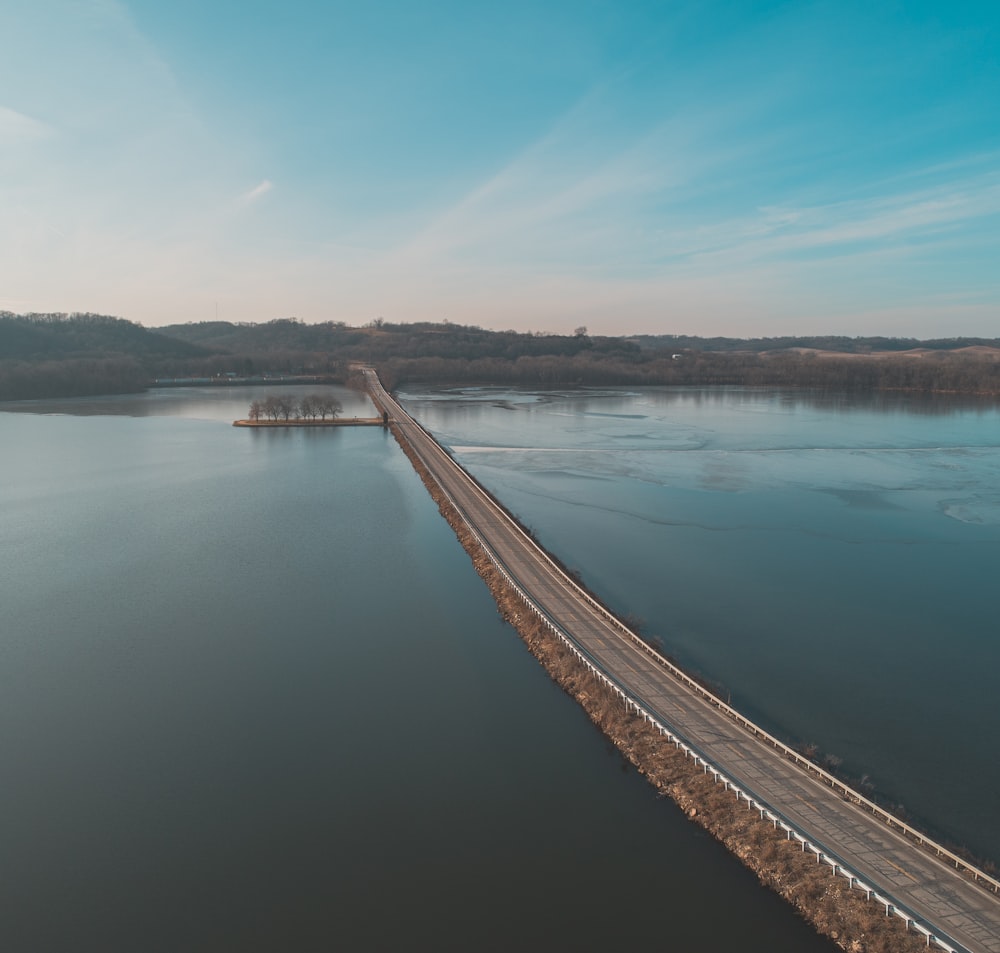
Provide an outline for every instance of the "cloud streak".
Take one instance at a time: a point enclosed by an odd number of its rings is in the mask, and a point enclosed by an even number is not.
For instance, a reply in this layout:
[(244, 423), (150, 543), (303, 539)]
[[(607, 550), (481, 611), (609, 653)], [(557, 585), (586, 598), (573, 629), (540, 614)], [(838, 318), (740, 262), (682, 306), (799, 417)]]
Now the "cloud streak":
[(882, 195), (868, 199), (790, 208), (763, 208), (751, 216), (729, 220), (690, 233), (682, 230), (672, 233), (664, 251), (666, 256), (685, 260), (704, 268), (716, 267), (723, 262), (746, 264), (755, 261), (794, 260), (804, 254), (833, 258), (870, 253), (874, 249), (905, 248), (918, 241), (953, 236), (956, 241), (964, 240), (966, 226), (1000, 213), (1000, 176), (990, 174), (952, 181), (934, 188)]
[(33, 142), (49, 138), (55, 135), (55, 130), (49, 124), (8, 107), (0, 105), (0, 146), (11, 147), (21, 144)]
[(273, 190), (273, 184), (269, 179), (264, 179), (251, 189), (241, 194), (237, 200), (238, 207), (246, 207), (252, 205)]
[(966, 242), (978, 223), (1000, 213), (1000, 173), (959, 163), (910, 170), (904, 181), (855, 182), (854, 190), (871, 193), (863, 198), (833, 201), (822, 184), (799, 189), (798, 203), (785, 205), (786, 193), (780, 186), (751, 191), (716, 208), (692, 207), (692, 199), (739, 179), (748, 156), (759, 152), (767, 162), (770, 141), (727, 143), (710, 121), (674, 119), (609, 148), (594, 149), (586, 118), (575, 112), (572, 122), (564, 121), (454, 203), (388, 256), (386, 263), (452, 272), (457, 267), (486, 271), (500, 263), (515, 263), (521, 275), (557, 270), (618, 280), (629, 277), (641, 283), (671, 275), (725, 278), (758, 265), (770, 272), (780, 265), (790, 274), (803, 262), (830, 261), (893, 251), (903, 255), (927, 242)]

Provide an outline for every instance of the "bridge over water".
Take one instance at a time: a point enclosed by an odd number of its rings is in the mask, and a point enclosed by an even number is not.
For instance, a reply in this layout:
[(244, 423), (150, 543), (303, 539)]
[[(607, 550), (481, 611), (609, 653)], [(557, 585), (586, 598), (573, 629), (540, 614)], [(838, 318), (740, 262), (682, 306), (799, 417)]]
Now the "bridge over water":
[(925, 938), (929, 947), (968, 953), (1000, 953), (1000, 883), (902, 822), (822, 770), (723, 703), (650, 648), (574, 583), (508, 515), (384, 389), (374, 370), (364, 369), (368, 390), (379, 409), (388, 414), (400, 439), (407, 442), (456, 508), (493, 562), (543, 619), (610, 688), (738, 797), (837, 873)]

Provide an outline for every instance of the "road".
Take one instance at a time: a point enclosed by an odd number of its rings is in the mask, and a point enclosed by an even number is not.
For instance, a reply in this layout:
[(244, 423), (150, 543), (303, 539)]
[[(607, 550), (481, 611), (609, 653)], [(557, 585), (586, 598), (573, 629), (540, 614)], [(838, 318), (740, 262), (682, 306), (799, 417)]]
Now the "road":
[(698, 754), (709, 770), (734, 782), (756, 806), (807, 843), (825, 862), (858, 879), (928, 939), (928, 945), (973, 953), (1000, 953), (1000, 897), (955, 869), (946, 856), (940, 858), (876, 816), (859, 795), (856, 804), (817, 772), (789, 759), (792, 753), (778, 749), (767, 734), (744, 719), (736, 720), (726, 707), (693, 684), (681, 680), (675, 670), (581, 591), (404, 409), (382, 387), (374, 371), (365, 371), (372, 397), (387, 410), (401, 437), (407, 440), (495, 560), (557, 630), (574, 642), (583, 656), (621, 691)]

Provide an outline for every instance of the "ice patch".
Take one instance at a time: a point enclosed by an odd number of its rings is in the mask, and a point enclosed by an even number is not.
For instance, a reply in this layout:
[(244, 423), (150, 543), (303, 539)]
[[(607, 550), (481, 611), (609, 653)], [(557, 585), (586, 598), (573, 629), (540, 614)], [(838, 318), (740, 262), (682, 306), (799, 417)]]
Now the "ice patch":
[(944, 515), (964, 523), (983, 525), (995, 525), (1000, 524), (1000, 499), (989, 500), (976, 497), (962, 499), (942, 500), (939, 505), (941, 511)]

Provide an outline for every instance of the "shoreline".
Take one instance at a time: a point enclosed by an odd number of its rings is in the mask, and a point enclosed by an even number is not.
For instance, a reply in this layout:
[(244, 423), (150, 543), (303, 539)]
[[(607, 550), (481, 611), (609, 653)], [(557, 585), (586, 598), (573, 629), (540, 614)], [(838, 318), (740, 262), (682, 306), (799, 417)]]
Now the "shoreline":
[(639, 717), (627, 710), (617, 695), (600, 682), (550, 630), (502, 576), (419, 459), (397, 426), (391, 425), (394, 436), (492, 594), (500, 612), (554, 681), (583, 708), (592, 722), (661, 795), (670, 797), (689, 819), (700, 825), (728, 848), (766, 886), (780, 895), (813, 927), (849, 953), (911, 953), (927, 948), (925, 939), (911, 932), (897, 917), (887, 917), (881, 905), (850, 888), (848, 884), (753, 811), (732, 792), (721, 787), (682, 752)]
[(310, 427), (321, 428), (325, 427), (364, 426), (384, 426), (382, 418), (354, 418), (320, 420), (306, 419), (272, 420), (260, 420), (242, 419), (233, 421), (232, 426), (238, 427), (268, 429), (273, 428)]

